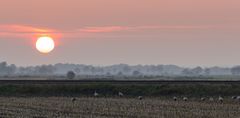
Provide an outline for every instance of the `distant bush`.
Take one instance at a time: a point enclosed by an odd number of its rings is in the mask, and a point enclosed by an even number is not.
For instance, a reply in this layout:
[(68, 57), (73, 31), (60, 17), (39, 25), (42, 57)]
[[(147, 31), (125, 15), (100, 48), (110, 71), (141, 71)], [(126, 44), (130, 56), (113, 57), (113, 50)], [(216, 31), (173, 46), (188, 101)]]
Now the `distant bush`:
[(75, 74), (73, 71), (69, 71), (67, 74), (67, 78), (70, 79), (74, 79), (76, 75)]

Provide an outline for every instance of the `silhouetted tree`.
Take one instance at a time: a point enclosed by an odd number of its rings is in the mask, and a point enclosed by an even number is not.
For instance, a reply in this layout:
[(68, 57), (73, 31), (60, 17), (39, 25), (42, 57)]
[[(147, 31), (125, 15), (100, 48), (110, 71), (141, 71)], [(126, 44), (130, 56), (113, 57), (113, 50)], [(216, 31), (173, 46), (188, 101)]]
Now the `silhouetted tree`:
[(76, 75), (75, 74), (73, 71), (68, 71), (67, 76), (68, 79), (74, 79)]

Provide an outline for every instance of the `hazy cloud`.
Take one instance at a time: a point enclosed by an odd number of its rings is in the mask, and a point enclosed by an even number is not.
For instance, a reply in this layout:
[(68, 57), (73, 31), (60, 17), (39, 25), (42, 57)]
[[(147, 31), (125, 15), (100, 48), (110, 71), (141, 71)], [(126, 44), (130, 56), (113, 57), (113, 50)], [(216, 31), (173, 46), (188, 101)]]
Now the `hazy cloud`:
[(155, 31), (169, 30), (172, 31), (179, 30), (183, 31), (188, 30), (199, 30), (216, 28), (218, 27), (214, 26), (206, 26), (182, 25), (156, 26), (150, 26), (152, 25), (146, 26), (102, 26), (90, 27), (92, 26), (75, 29), (69, 30), (68, 31), (61, 29), (47, 28), (43, 28), (34, 26), (24, 25), (14, 24), (6, 25), (2, 24), (1, 26), (0, 24), (0, 37), (3, 36), (17, 37), (21, 36), (34, 35), (44, 35), (44, 34), (48, 35), (59, 34), (67, 36), (71, 33), (71, 37), (78, 37), (85, 33), (104, 33), (121, 32), (125, 32), (125, 33), (129, 32), (133, 32), (148, 31), (148, 30)]

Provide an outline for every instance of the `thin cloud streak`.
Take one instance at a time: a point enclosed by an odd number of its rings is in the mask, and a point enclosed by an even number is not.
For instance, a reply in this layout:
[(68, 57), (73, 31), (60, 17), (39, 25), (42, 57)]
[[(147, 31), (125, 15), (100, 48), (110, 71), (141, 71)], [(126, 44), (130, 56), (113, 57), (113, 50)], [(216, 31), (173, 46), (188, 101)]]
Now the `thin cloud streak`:
[(104, 33), (111, 32), (128, 31), (136, 31), (153, 30), (188, 30), (205, 29), (211, 29), (216, 27), (214, 26), (187, 26), (181, 25), (177, 25), (175, 26), (111, 26), (95, 27), (87, 27), (77, 30), (77, 31), (89, 33)]
[(219, 28), (221, 27), (213, 26), (206, 26), (202, 25), (197, 26), (191, 25), (179, 25), (159, 26), (150, 26), (152, 25), (146, 26), (109, 26), (91, 27), (87, 27), (79, 28), (71, 30), (65, 31), (67, 30), (48, 28), (43, 28), (25, 25), (18, 25), (14, 24), (8, 25), (1, 25), (0, 23), (0, 37), (4, 36), (7, 37), (7, 36), (14, 37), (18, 37), (21, 35), (25, 36), (28, 35), (37, 35), (48, 34), (46, 35), (53, 34), (59, 34), (67, 36), (71, 33), (71, 37), (78, 37), (83, 35), (81, 34), (94, 33), (104, 33), (123, 32), (131, 32), (150, 31), (157, 31), (168, 30), (173, 31), (178, 30), (182, 31), (191, 30), (201, 30), (210, 29)]
[(13, 24), (15, 25), (0, 25), (0, 32), (3, 33), (48, 33), (55, 32), (55, 30), (44, 28), (40, 28), (32, 26), (22, 25), (17, 25)]
[(24, 38), (29, 37), (27, 38), (32, 37), (44, 35), (56, 34), (60, 34), (61, 33), (55, 30), (56, 29), (43, 28), (37, 27), (26, 25), (10, 24), (4, 25), (6, 24), (1, 25), (0, 23), (0, 39), (1, 37), (8, 38), (19, 38), (26, 37)]

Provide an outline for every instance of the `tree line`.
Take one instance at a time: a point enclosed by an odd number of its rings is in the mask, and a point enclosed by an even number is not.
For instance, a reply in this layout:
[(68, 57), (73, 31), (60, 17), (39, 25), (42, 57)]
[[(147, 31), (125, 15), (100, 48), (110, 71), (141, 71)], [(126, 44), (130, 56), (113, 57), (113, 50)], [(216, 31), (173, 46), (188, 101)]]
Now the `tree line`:
[(240, 75), (240, 66), (236, 66), (229, 68), (218, 67), (214, 67), (204, 68), (199, 66), (194, 68), (185, 68), (174, 65), (137, 65), (131, 66), (126, 64), (122, 64), (107, 66), (97, 66), (78, 64), (64, 64), (60, 63), (52, 65), (41, 65), (37, 66), (19, 67), (13, 64), (7, 64), (7, 62), (1, 62), (0, 65), (0, 76), (49, 76), (62, 75), (66, 75), (66, 73), (70, 71), (74, 72), (74, 74), (79, 75), (91, 75), (95, 76), (99, 75), (103, 76), (197, 76), (226, 75)]

